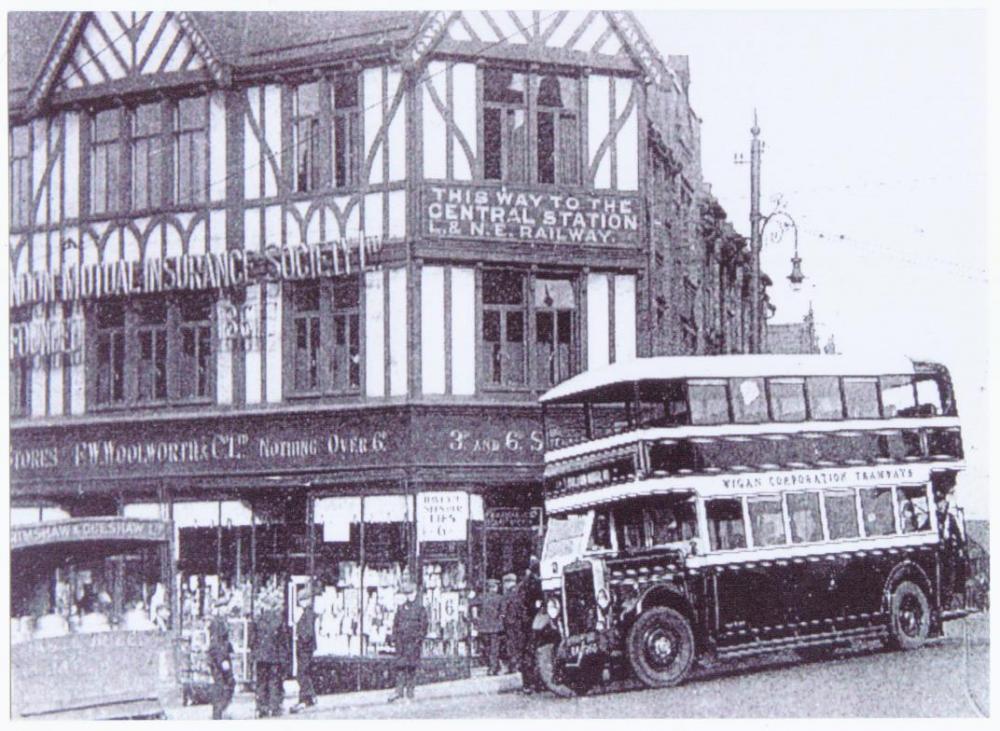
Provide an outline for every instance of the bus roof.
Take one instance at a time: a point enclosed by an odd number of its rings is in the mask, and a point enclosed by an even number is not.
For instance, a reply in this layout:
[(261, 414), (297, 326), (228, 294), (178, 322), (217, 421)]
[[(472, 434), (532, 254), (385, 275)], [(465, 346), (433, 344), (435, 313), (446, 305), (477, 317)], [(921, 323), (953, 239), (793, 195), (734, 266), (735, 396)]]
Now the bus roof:
[(867, 376), (912, 374), (916, 372), (914, 360), (903, 356), (881, 356), (873, 355), (855, 356), (833, 355), (783, 355), (764, 354), (760, 355), (684, 356), (664, 356), (632, 359), (584, 372), (557, 385), (539, 399), (544, 403), (568, 402), (584, 394), (608, 389), (609, 393), (619, 391), (615, 386), (634, 382), (702, 378), (803, 376)]

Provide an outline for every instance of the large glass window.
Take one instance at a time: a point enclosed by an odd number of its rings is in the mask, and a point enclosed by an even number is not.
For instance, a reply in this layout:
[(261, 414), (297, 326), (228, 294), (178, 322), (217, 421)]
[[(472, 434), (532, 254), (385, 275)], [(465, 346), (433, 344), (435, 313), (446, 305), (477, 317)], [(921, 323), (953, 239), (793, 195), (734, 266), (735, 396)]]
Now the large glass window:
[(845, 378), (843, 382), (843, 388), (847, 419), (878, 419), (880, 415), (879, 408), (879, 402), (878, 383), (877, 379)]
[(840, 420), (844, 418), (839, 378), (835, 377), (820, 376), (806, 378), (806, 388), (810, 415), (813, 420)]
[(117, 211), (120, 207), (121, 167), (122, 109), (108, 109), (96, 113), (92, 118), (90, 144), (90, 213), (99, 214)]
[(884, 488), (860, 489), (861, 506), (865, 535), (869, 537), (892, 534), (895, 532), (894, 513), (891, 488)]
[(292, 142), (294, 153), (295, 177), (295, 190), (300, 193), (318, 189), (320, 185), (319, 169), (320, 151), (320, 87), (318, 81), (297, 86), (294, 90), (292, 102)]
[(706, 512), (710, 542), (712, 550), (732, 550), (746, 547), (746, 537), (742, 502), (738, 499), (727, 499), (712, 499), (706, 502)]
[(115, 301), (98, 304), (96, 316), (96, 380), (95, 403), (100, 404), (122, 403), (125, 399), (125, 308), (122, 302)]
[(733, 379), (730, 384), (730, 391), (732, 399), (734, 422), (739, 423), (760, 423), (768, 420), (764, 383), (763, 378), (747, 378), (745, 379)]
[(571, 280), (535, 279), (534, 295), (536, 343), (534, 357), (535, 362), (536, 384), (545, 387), (550, 387), (567, 378), (575, 372), (575, 311), (576, 307), (574, 290)]
[(10, 218), (11, 226), (24, 226), (28, 224), (31, 195), (31, 162), (30, 125), (12, 127), (10, 134)]
[(823, 492), (829, 540), (837, 540), (847, 538), (857, 538), (859, 534), (855, 490), (848, 489), (846, 490), (828, 490)]
[(729, 405), (726, 385), (724, 381), (698, 380), (688, 382), (688, 395), (691, 411), (691, 424), (698, 425), (725, 424), (729, 422)]
[(347, 187), (357, 185), (359, 177), (361, 150), (361, 128), (358, 87), (358, 75), (353, 73), (341, 73), (334, 77), (332, 97), (333, 101), (333, 179), (335, 187)]
[(770, 396), (772, 418), (779, 422), (791, 422), (804, 421), (806, 417), (806, 405), (804, 383), (802, 379), (770, 379), (768, 384)]
[(526, 76), (521, 73), (495, 68), (484, 69), (483, 102), (484, 177), (488, 179), (521, 182), (527, 182), (527, 141)]
[(179, 205), (199, 204), (207, 200), (208, 106), (207, 97), (196, 97), (179, 100), (175, 109), (174, 130), (174, 202)]
[(897, 488), (897, 496), (899, 512), (899, 523), (903, 533), (909, 533), (930, 530), (929, 502), (927, 496), (927, 487), (922, 486), (906, 486)]
[(544, 76), (539, 79), (537, 98), (537, 179), (539, 183), (579, 184), (580, 131), (578, 121), (579, 97), (577, 80), (558, 76)]
[(131, 158), (132, 168), (132, 208), (139, 210), (154, 208), (162, 204), (161, 186), (163, 166), (161, 162), (163, 158), (160, 139), (163, 123), (161, 105), (153, 103), (136, 107), (132, 114)]
[(483, 272), (482, 298), (483, 302), (482, 341), (483, 351), (481, 361), (485, 370), (486, 383), (496, 386), (525, 385), (525, 342), (524, 275), (518, 272), (488, 270)]
[(780, 498), (776, 496), (756, 496), (748, 498), (748, 510), (753, 534), (754, 546), (761, 547), (786, 544), (786, 540), (781, 502)]
[(815, 492), (805, 492), (801, 493), (786, 493), (786, 499), (793, 543), (809, 543), (823, 540), (819, 493)]

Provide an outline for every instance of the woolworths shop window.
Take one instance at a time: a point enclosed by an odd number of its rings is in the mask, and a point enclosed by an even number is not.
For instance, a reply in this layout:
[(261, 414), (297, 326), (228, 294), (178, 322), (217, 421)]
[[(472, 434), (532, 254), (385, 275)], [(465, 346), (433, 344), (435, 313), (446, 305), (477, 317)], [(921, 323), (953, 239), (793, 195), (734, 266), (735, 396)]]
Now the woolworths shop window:
[(215, 346), (214, 327), (214, 299), (209, 293), (187, 293), (173, 297), (149, 296), (126, 301), (117, 299), (99, 302), (90, 314), (94, 336), (89, 339), (88, 378), (89, 404), (95, 408), (172, 403), (207, 403), (214, 399)]

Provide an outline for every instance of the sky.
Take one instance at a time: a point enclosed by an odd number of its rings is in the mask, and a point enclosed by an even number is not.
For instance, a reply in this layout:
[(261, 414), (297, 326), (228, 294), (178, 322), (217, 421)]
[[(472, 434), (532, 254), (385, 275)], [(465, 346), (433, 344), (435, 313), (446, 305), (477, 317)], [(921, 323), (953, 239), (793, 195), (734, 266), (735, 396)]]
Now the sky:
[(942, 362), (950, 369), (956, 388), (969, 469), (960, 479), (959, 501), (971, 517), (986, 517), (988, 458), (988, 327), (986, 23), (983, 12), (914, 10), (818, 11), (636, 11), (661, 53), (689, 55), (692, 105), (702, 121), (701, 145), (704, 176), (740, 234), (749, 235), (750, 166), (733, 164), (736, 152), (748, 158), (755, 108), (764, 145), (761, 172), (761, 213), (773, 212), (778, 195), (799, 229), (799, 250), (806, 279), (801, 291), (793, 294), (788, 282), (794, 237), (791, 231), (776, 242), (765, 232), (762, 266), (775, 282), (770, 293), (777, 310), (773, 322), (799, 321), (812, 304), (823, 344), (831, 334), (840, 353), (891, 351)]

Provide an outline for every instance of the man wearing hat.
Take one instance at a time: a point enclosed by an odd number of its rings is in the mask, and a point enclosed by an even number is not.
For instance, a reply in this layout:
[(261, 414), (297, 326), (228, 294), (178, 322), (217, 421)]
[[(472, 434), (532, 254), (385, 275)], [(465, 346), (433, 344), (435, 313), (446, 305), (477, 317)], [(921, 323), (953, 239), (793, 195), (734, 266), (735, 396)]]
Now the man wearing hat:
[(520, 605), (523, 639), (520, 667), (522, 678), (522, 691), (529, 694), (541, 689), (541, 683), (537, 669), (535, 640), (533, 628), (533, 621), (541, 606), (543, 598), (540, 580), (540, 564), (538, 558), (532, 554), (529, 562), (529, 566), (519, 583)]
[(476, 627), (484, 645), (483, 649), (488, 659), (489, 675), (495, 675), (499, 674), (500, 664), (499, 654), (501, 638), (503, 630), (503, 597), (499, 592), (499, 582), (495, 579), (488, 579), (487, 584), (487, 590), (485, 595), (473, 600), (473, 605), (478, 606), (479, 610)]
[(521, 593), (516, 574), (508, 573), (503, 578), (504, 595), (501, 610), (501, 621), (503, 629), (506, 659), (509, 672), (518, 672), (523, 651), (524, 638), (521, 605)]
[(297, 713), (309, 707), (316, 705), (316, 699), (312, 676), (312, 664), (317, 642), (316, 633), (316, 616), (313, 606), (313, 594), (310, 587), (306, 587), (299, 596), (298, 603), (302, 611), (296, 625), (296, 652), (297, 678), (299, 686), (299, 702), (291, 708), (291, 713)]
[(228, 624), (224, 616), (228, 608), (228, 598), (221, 594), (214, 604), (214, 615), (209, 627), (210, 642), (208, 652), (210, 670), (212, 678), (211, 696), (213, 720), (222, 720), (224, 712), (232, 700), (235, 684), (232, 662), (233, 649), (229, 639)]
[(251, 647), (256, 668), (256, 700), (258, 717), (269, 717), (280, 716), (282, 711), (284, 670), (287, 663), (287, 647), (284, 623), (277, 599), (264, 594), (259, 602), (260, 613), (252, 628)]
[(419, 665), (423, 641), (427, 634), (428, 622), (425, 608), (417, 599), (417, 588), (411, 581), (405, 581), (400, 588), (406, 598), (405, 602), (395, 612), (392, 633), (392, 643), (395, 649), (396, 692), (389, 702), (404, 698), (413, 700), (416, 675)]

